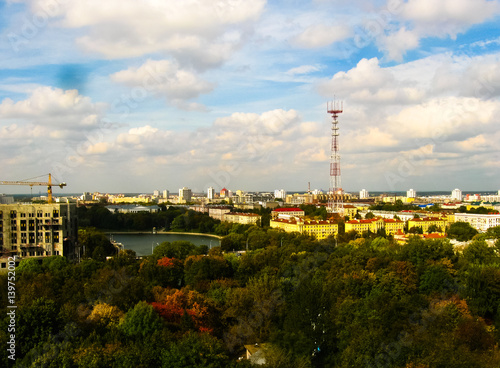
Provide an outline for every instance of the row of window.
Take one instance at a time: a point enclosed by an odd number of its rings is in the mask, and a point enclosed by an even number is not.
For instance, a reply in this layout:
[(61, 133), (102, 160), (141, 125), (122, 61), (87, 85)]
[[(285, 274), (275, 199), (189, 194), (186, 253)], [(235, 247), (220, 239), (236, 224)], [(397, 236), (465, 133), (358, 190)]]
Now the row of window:
[[(23, 244), (35, 244), (36, 242), (35, 233), (20, 233), (20, 243)], [(46, 244), (47, 243), (51, 243), (51, 233), (47, 231), (44, 235), (43, 233), (38, 233), (38, 239), (40, 239), (44, 238)], [(11, 243), (13, 244), (17, 244), (18, 242), (18, 238), (17, 233), (11, 233)], [(53, 235), (53, 242), (58, 243), (59, 243), (60, 239), (60, 237), (59, 232), (55, 232)], [(3, 237), (2, 239), (2, 245), (3, 243)]]
[[(53, 209), (52, 214), (49, 212), (45, 212), (45, 213), (41, 210), (37, 210), (36, 217), (40, 218), (43, 217), (51, 217), (51, 216), (56, 218), (59, 217), (59, 210), (55, 209)], [(35, 213), (31, 213), (21, 212), (18, 216), (22, 218), (30, 217), (35, 217)], [(10, 218), (17, 218), (17, 211), (15, 210), (11, 210), (10, 213)], [(3, 218), (3, 214), (0, 210), (0, 218)]]

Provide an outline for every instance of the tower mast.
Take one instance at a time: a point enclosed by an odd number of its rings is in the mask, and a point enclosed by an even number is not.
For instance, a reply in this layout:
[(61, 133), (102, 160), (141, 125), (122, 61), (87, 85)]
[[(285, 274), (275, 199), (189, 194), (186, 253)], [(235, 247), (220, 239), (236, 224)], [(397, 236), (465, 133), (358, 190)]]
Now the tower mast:
[(332, 117), (332, 122), (331, 133), (332, 137), (330, 167), (330, 185), (328, 207), (329, 212), (336, 213), (342, 216), (343, 212), (343, 193), (341, 185), (340, 155), (339, 152), (339, 138), (338, 115), (343, 112), (343, 102), (339, 102), (335, 101), (327, 102), (327, 111)]

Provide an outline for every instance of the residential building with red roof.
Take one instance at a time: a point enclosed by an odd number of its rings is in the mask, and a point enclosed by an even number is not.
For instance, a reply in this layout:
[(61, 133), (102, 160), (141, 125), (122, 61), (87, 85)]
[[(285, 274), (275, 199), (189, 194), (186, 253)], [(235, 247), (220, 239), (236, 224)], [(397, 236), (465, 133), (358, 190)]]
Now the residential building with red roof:
[(305, 215), (305, 211), (297, 207), (290, 207), (286, 208), (278, 208), (274, 209), (271, 213), (271, 218), (273, 219), (281, 217), (285, 217), (289, 219), (289, 218), (293, 217), (297, 218), (306, 216)]

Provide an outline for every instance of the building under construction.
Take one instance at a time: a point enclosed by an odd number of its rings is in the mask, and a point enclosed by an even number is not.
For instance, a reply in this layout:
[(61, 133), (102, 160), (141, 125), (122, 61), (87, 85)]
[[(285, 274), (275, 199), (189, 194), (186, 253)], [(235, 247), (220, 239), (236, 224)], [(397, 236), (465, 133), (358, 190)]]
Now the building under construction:
[(76, 258), (78, 254), (77, 243), (77, 230), (76, 203), (48, 203), (44, 204), (26, 203), (0, 204), (0, 265), (3, 270), (7, 267), (8, 257), (17, 256), (18, 260), (29, 257), (43, 257), (57, 255), (64, 256), (71, 260)]

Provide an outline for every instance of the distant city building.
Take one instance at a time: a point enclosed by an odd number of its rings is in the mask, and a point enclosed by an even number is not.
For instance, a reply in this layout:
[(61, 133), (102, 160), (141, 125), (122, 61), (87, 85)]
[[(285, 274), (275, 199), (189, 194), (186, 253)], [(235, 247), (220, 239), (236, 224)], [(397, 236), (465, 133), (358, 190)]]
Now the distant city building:
[(169, 191), (167, 190), (163, 190), (163, 197), (164, 199), (168, 199), (169, 197)]
[(179, 193), (178, 202), (180, 203), (184, 203), (191, 202), (192, 194), (192, 190), (186, 187), (181, 188), (183, 189), (179, 189)]
[(282, 199), (284, 200), (286, 198), (287, 192), (283, 189), (276, 189), (274, 192), (274, 197), (277, 199)]
[(92, 194), (88, 192), (84, 192), (80, 197), (80, 200), (85, 201), (91, 201), (93, 199), (93, 195)]
[(159, 192), (160, 194), (159, 190), (154, 190), (153, 195), (155, 197), (159, 197)]
[(207, 191), (207, 198), (208, 200), (212, 200), (215, 199), (215, 189), (213, 187), (209, 187)]
[(0, 204), (0, 268), (6, 268), (8, 256), (17, 256), (21, 259), (25, 257), (41, 257), (57, 255), (65, 256), (70, 260), (76, 258), (78, 254), (77, 243), (77, 237), (78, 233), (76, 211), (76, 203), (38, 204), (33, 203), (25, 204)]
[(413, 189), (409, 189), (407, 192), (406, 197), (409, 198), (416, 198), (417, 196), (417, 194), (415, 190)]
[(14, 198), (13, 196), (9, 196), (2, 194), (0, 196), (0, 204), (9, 204), (14, 203)]
[(457, 200), (458, 201), (462, 201), (462, 191), (459, 189), (454, 189), (451, 194), (451, 199)]
[(225, 198), (229, 197), (229, 192), (227, 188), (226, 190), (225, 186), (220, 192), (220, 196), (221, 198)]
[(133, 204), (126, 204), (124, 205), (112, 205), (106, 206), (106, 209), (113, 213), (117, 212), (120, 213), (134, 213), (145, 212), (154, 213), (159, 212), (160, 208), (159, 207), (155, 205), (151, 206), (144, 206)]
[(142, 195), (135, 197), (126, 197), (122, 195), (112, 196), (110, 195), (108, 198), (108, 202), (111, 203), (147, 203), (151, 202), (151, 197), (147, 196), (142, 196)]
[(359, 198), (361, 199), (365, 199), (369, 198), (369, 193), (366, 189), (362, 189), (359, 194)]

